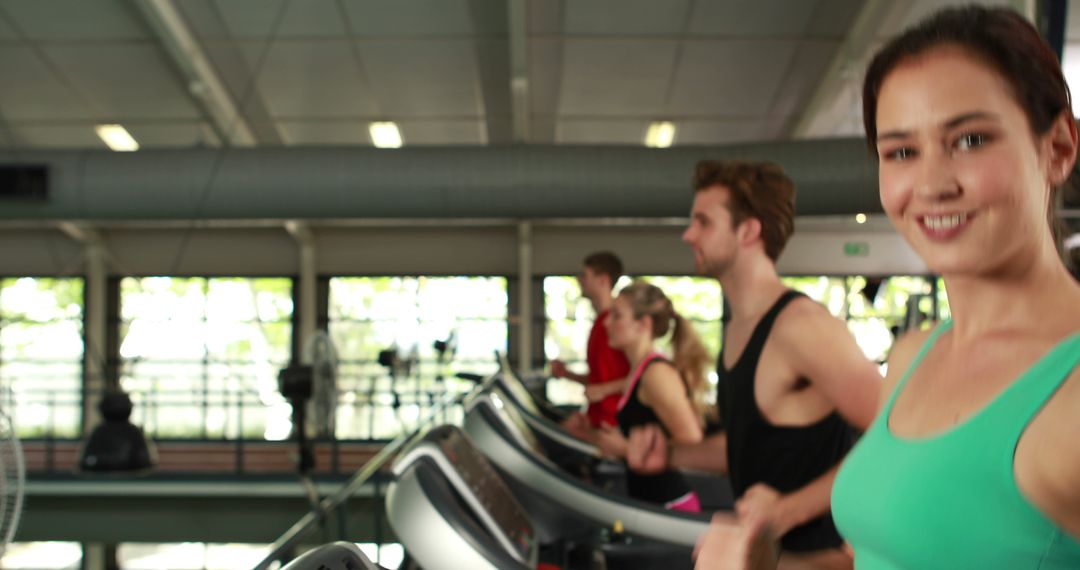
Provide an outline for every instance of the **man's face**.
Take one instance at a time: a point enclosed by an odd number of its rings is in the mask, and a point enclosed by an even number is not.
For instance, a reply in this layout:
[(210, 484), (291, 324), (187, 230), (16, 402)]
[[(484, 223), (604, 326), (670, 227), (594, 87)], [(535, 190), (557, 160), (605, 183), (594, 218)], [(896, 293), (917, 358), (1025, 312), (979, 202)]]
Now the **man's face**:
[(730, 190), (723, 186), (717, 185), (696, 192), (692, 209), (689, 225), (682, 237), (683, 241), (693, 249), (696, 270), (699, 274), (718, 278), (729, 270), (734, 263), (738, 250), (738, 243), (735, 229), (732, 223), (732, 216), (728, 206)]
[(584, 266), (577, 277), (578, 281), (583, 297), (592, 299), (599, 295), (605, 293), (604, 289), (608, 288), (608, 280), (606, 275), (595, 271), (588, 266)]

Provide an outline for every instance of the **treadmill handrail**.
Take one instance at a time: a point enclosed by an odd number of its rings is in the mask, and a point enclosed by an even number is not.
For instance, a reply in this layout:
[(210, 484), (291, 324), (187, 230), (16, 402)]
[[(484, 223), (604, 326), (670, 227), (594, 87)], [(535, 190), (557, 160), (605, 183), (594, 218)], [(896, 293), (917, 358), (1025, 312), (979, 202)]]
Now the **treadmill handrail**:
[[(522, 414), (526, 421), (537, 431), (541, 432), (550, 439), (554, 440), (564, 447), (571, 448), (579, 453), (597, 458), (603, 458), (603, 453), (598, 447), (567, 432), (561, 427), (547, 418), (536, 413), (533, 406), (521, 401), (516, 392), (508, 383), (518, 379), (509, 380), (505, 375), (501, 374), (496, 376), (489, 388), (498, 385), (502, 388), (507, 400), (512, 402)], [(472, 404), (471, 398), (466, 404), (466, 412)]]
[(488, 388), (493, 381), (493, 376), (464, 394), (446, 396), (432, 407), (427, 416), (417, 423), (417, 427), (411, 432), (399, 436), (385, 445), (380, 451), (357, 470), (338, 492), (325, 498), (317, 505), (313, 507), (295, 523), (274, 541), (267, 556), (255, 566), (254, 570), (267, 570), (269, 566), (297, 544), (299, 540), (330, 512), (346, 501), (354, 494), (401, 448), (422, 430), (435, 420), (445, 407), (462, 402), (467, 398)]
[[(534, 429), (555, 442), (580, 454), (598, 459), (605, 459), (606, 457), (600, 448), (571, 434), (554, 422), (542, 415), (537, 415), (530, 406), (520, 401), (514, 390), (504, 390), (505, 399), (513, 403), (524, 419)], [(465, 407), (466, 413), (476, 405), (477, 396), (496, 387), (508, 389), (506, 376), (500, 374), (495, 377), (486, 390), (479, 392), (465, 401)], [(673, 471), (690, 476), (715, 475), (715, 473), (703, 469), (674, 468)]]

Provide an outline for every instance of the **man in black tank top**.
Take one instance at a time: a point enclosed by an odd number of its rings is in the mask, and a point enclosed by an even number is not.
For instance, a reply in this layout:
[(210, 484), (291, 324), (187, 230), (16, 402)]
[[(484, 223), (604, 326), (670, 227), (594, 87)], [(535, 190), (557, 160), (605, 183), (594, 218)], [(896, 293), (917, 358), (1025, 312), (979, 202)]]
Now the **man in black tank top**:
[(851, 568), (851, 564), (829, 514), (829, 498), (837, 466), (851, 445), (849, 424), (861, 430), (868, 426), (876, 411), (881, 378), (875, 365), (866, 359), (844, 324), (819, 305), (783, 286), (774, 265), (794, 227), (794, 188), (790, 179), (775, 164), (703, 161), (698, 164), (694, 182), (695, 196), (690, 224), (682, 238), (694, 251), (697, 272), (718, 278), (731, 310), (718, 363), (718, 405), (724, 429), (698, 444), (669, 447), (660, 430), (651, 425), (631, 433), (628, 461), (632, 469), (646, 474), (671, 467), (728, 473), (737, 500), (734, 520), (714, 523), (699, 552), (699, 565), (734, 563), (724, 557), (747, 552), (764, 527), (781, 540), (780, 568)]

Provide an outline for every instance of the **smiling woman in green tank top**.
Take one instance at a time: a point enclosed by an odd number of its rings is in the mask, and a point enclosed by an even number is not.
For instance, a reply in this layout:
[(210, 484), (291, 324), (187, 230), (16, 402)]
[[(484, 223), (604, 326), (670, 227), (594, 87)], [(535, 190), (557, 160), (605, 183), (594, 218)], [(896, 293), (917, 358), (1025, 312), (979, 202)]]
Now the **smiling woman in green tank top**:
[(907, 336), (893, 348), (881, 412), (840, 470), (833, 491), (833, 516), (854, 550), (857, 569), (1080, 569), (1080, 306), (1080, 287), (1063, 266), (1053, 230), (1055, 196), (1074, 168), (1078, 141), (1068, 91), (1055, 55), (1023, 18), (1008, 10), (971, 7), (943, 11), (889, 43), (871, 62), (864, 87), (864, 119), (869, 145), (878, 157), (881, 204), (898, 230), (932, 270), (945, 278), (953, 318), (932, 330)]

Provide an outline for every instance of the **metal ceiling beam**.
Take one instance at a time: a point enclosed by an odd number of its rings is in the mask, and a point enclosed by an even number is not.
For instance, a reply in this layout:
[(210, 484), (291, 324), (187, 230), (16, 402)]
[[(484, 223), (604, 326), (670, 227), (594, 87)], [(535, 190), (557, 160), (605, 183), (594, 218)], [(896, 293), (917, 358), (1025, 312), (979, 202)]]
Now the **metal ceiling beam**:
[(510, 64), (510, 82), (513, 141), (517, 143), (529, 143), (529, 119), (530, 115), (529, 98), (528, 54), (528, 11), (527, 0), (509, 0), (508, 9), (508, 21)]
[(240, 113), (229, 92), (171, 0), (132, 0), (134, 5), (161, 42), (162, 46), (176, 65), (193, 99), (205, 111), (218, 138), (227, 146), (251, 147), (256, 144), (257, 140), (246, 120)]
[[(841, 46), (838, 50), (821, 82), (791, 130), (790, 139), (809, 139), (836, 135), (832, 129), (850, 118), (851, 109), (858, 109), (861, 103), (861, 78), (875, 50), (877, 39), (884, 37), (891, 37), (904, 31), (896, 27), (896, 23), (905, 21), (915, 2), (895, 2), (888, 0), (866, 0)], [(1037, 0), (1011, 0), (1005, 3), (1032, 21), (1036, 19)]]
[(790, 135), (793, 139), (807, 139), (835, 135), (831, 129), (849, 118), (852, 109), (859, 107), (861, 94), (857, 85), (877, 39), (888, 25), (901, 21), (911, 7), (909, 3), (886, 0), (866, 0), (843, 42), (834, 56), (817, 89), (804, 108)]

